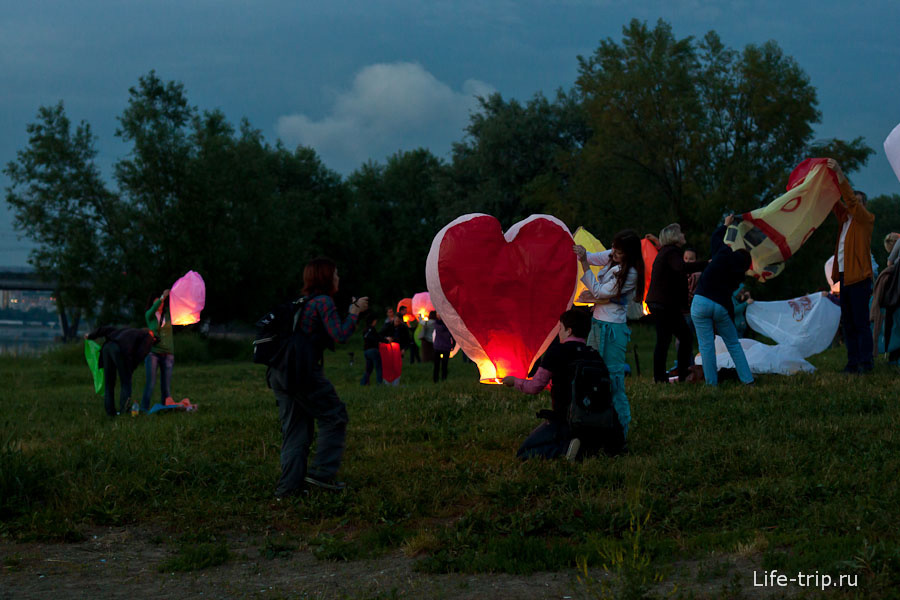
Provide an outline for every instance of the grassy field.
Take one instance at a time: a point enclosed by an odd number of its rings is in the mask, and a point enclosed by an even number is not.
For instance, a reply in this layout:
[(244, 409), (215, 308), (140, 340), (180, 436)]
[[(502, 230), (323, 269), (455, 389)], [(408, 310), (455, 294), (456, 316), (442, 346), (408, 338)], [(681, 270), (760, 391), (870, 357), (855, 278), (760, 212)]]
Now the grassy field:
[[(584, 588), (597, 597), (646, 597), (680, 584), (728, 576), (735, 584), (721, 596), (753, 595), (751, 563), (761, 570), (856, 576), (858, 585), (831, 591), (846, 597), (893, 597), (900, 582), (900, 449), (897, 369), (880, 362), (872, 376), (842, 376), (843, 348), (833, 349), (811, 360), (820, 370), (813, 375), (763, 376), (751, 389), (726, 381), (716, 390), (700, 385), (654, 386), (650, 375), (653, 332), (637, 325), (633, 335), (644, 374), (626, 380), (633, 414), (628, 456), (570, 464), (563, 461), (517, 461), (514, 451), (537, 422), (534, 412), (549, 405), (548, 395), (526, 396), (504, 387), (478, 385), (476, 367), (454, 358), (447, 383), (431, 383), (431, 365), (405, 365), (402, 388), (358, 386), (363, 367), (360, 337), (326, 357), (326, 370), (347, 405), (351, 420), (342, 477), (351, 487), (345, 494), (315, 493), (303, 501), (278, 503), (272, 497), (279, 470), (280, 435), (274, 398), (263, 382), (263, 367), (232, 358), (243, 354), (246, 346), (179, 336), (173, 388), (177, 399), (188, 397), (200, 406), (198, 412), (109, 419), (92, 389), (80, 345), (34, 359), (0, 358), (0, 535), (17, 540), (78, 541), (91, 526), (140, 524), (158, 532), (160, 542), (181, 550), (164, 569), (192, 569), (229, 560), (225, 534), (243, 528), (260, 532), (260, 542), (272, 556), (311, 547), (321, 559), (353, 561), (401, 548), (423, 572), (528, 572), (603, 567), (616, 577), (602, 581), (584, 576)], [(135, 376), (136, 396), (143, 389), (143, 368)]]

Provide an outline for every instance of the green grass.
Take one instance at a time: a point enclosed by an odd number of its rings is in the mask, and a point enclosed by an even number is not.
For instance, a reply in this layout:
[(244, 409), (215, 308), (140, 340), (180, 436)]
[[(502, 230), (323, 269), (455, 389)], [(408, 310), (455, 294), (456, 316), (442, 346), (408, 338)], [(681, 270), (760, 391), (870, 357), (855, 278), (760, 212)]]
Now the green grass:
[[(575, 568), (579, 559), (594, 569), (605, 565), (625, 581), (649, 574), (702, 582), (727, 573), (732, 557), (749, 557), (768, 569), (859, 574), (860, 588), (873, 597), (887, 597), (900, 582), (900, 493), (896, 482), (900, 473), (900, 410), (896, 395), (898, 371), (880, 362), (874, 374), (863, 378), (842, 376), (843, 349), (834, 349), (811, 359), (820, 371), (791, 377), (764, 376), (750, 389), (725, 381), (716, 390), (700, 385), (652, 385), (652, 329), (637, 325), (634, 332), (643, 374), (626, 380), (633, 416), (628, 456), (573, 465), (562, 461), (517, 461), (514, 451), (537, 422), (533, 413), (549, 404), (548, 395), (526, 396), (504, 387), (478, 385), (475, 366), (453, 359), (448, 382), (433, 385), (430, 365), (405, 365), (401, 388), (358, 386), (363, 367), (359, 337), (326, 358), (326, 370), (348, 407), (351, 419), (342, 476), (351, 487), (344, 495), (315, 492), (299, 502), (275, 503), (272, 495), (279, 472), (280, 431), (273, 396), (265, 386), (262, 366), (221, 356), (239, 356), (241, 344), (204, 349), (201, 341), (190, 340), (185, 358), (177, 358), (173, 383), (176, 400), (186, 396), (199, 405), (197, 413), (110, 419), (103, 414), (102, 397), (93, 394), (79, 345), (34, 359), (0, 358), (0, 533), (21, 540), (78, 540), (92, 526), (141, 524), (167, 532), (171, 540), (187, 534), (226, 534), (246, 526), (291, 540), (289, 547), (266, 541), (269, 557), (309, 546), (323, 560), (359, 560), (402, 548), (424, 572), (530, 572)], [(228, 556), (224, 542), (177, 543), (179, 560), (190, 569)], [(686, 576), (670, 570), (669, 565), (694, 560), (699, 572)], [(135, 374), (135, 397), (143, 390), (143, 369)], [(635, 548), (635, 518), (640, 519), (639, 548)], [(348, 351), (355, 352), (355, 366), (349, 366)]]

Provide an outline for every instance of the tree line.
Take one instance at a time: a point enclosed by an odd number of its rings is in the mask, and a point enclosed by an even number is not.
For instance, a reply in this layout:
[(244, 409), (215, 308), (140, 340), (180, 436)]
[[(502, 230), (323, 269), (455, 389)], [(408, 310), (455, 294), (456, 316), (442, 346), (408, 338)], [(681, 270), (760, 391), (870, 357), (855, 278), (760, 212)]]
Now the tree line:
[[(570, 89), (521, 101), (494, 94), (483, 98), (446, 161), (423, 149), (398, 152), (383, 162), (369, 161), (344, 178), (326, 166), (312, 148), (271, 143), (245, 119), (236, 127), (218, 110), (202, 110), (190, 104), (183, 83), (163, 80), (153, 71), (139, 78), (118, 121), (117, 135), (131, 150), (115, 163), (112, 183), (105, 181), (96, 165), (95, 135), (86, 121), (73, 126), (62, 103), (39, 108), (36, 121), (27, 126), (29, 142), (4, 169), (11, 182), (5, 193), (18, 229), (39, 244), (29, 260), (41, 275), (58, 281), (61, 310), (105, 322), (138, 321), (148, 301), (190, 268), (201, 273), (207, 284), (207, 316), (215, 322), (253, 321), (275, 302), (299, 293), (305, 261), (320, 254), (338, 261), (344, 296), (368, 294), (377, 310), (425, 289), (424, 264), (432, 239), (441, 227), (463, 213), (482, 212), (496, 216), (505, 228), (533, 213), (554, 214), (574, 229), (583, 225), (603, 241), (623, 227), (654, 234), (669, 222), (681, 222), (689, 242), (704, 256), (709, 234), (727, 213), (751, 210), (781, 195), (790, 170), (807, 156), (834, 156), (850, 176), (874, 153), (862, 140), (813, 140), (813, 126), (821, 120), (815, 89), (800, 66), (772, 41), (735, 50), (725, 46), (714, 31), (701, 38), (676, 38), (669, 24), (634, 21), (623, 28), (622, 40), (604, 39), (591, 57), (578, 57), (578, 77)], [(822, 264), (832, 251), (837, 227), (828, 221), (788, 265), (788, 274), (766, 284), (757, 296), (787, 297), (820, 288), (824, 284)], [(900, 228), (900, 196), (875, 198), (876, 232)]]

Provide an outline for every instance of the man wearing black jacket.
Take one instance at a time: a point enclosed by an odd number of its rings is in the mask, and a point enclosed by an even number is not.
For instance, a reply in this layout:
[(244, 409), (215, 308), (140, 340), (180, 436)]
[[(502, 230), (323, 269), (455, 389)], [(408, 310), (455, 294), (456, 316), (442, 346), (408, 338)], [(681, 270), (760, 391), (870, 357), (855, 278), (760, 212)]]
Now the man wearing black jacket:
[[(105, 410), (110, 417), (126, 412), (131, 398), (132, 389), (131, 385), (133, 370), (142, 363), (156, 341), (156, 337), (150, 329), (116, 328), (109, 326), (102, 326), (87, 334), (85, 339), (93, 339), (104, 337), (105, 341), (101, 349), (98, 366), (104, 370), (104, 382), (105, 386), (104, 399)], [(117, 373), (121, 381), (119, 413), (115, 409), (115, 388)]]

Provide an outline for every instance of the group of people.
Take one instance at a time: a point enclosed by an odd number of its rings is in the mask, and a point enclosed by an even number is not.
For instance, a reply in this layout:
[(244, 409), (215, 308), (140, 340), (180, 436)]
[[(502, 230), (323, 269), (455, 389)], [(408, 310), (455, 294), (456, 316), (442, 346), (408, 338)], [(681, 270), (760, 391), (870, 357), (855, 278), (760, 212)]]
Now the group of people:
[[(172, 399), (171, 386), (174, 364), (174, 339), (168, 299), (169, 293), (168, 288), (158, 297), (149, 301), (145, 314), (146, 328), (117, 328), (109, 326), (102, 326), (85, 335), (86, 339), (104, 338), (97, 365), (104, 370), (104, 405), (108, 416), (116, 416), (127, 412), (130, 404), (132, 416), (148, 412), (158, 373), (160, 377), (161, 404)], [(145, 387), (140, 405), (131, 402), (133, 372), (142, 362), (145, 366)], [(120, 381), (120, 400), (118, 411), (115, 405), (115, 388), (117, 377)]]
[[(546, 419), (519, 448), (519, 457), (564, 455), (572, 459), (583, 455), (582, 448), (603, 449), (612, 454), (624, 451), (632, 413), (625, 390), (626, 352), (631, 333), (626, 320), (628, 304), (643, 300), (645, 276), (640, 237), (633, 229), (617, 233), (608, 251), (593, 253), (578, 244), (572, 248), (584, 271), (581, 280), (594, 302), (591, 312), (572, 307), (560, 316), (558, 338), (541, 359), (531, 380), (507, 376), (501, 383), (533, 395), (551, 385), (552, 409), (541, 413)], [(741, 287), (752, 260), (746, 249), (733, 250), (725, 244), (725, 231), (738, 218), (731, 214), (711, 236), (709, 261), (697, 261), (696, 252), (685, 249), (685, 237), (677, 223), (665, 227), (660, 233), (646, 301), (656, 326), (653, 373), (656, 383), (669, 382), (666, 361), (672, 336), (677, 340), (677, 380), (686, 380), (693, 365), (693, 338), (696, 331), (705, 383), (716, 386), (718, 379), (714, 336), (720, 335), (733, 360), (741, 383), (751, 384), (755, 381), (741, 346), (735, 319), (752, 300)], [(309, 485), (340, 491), (345, 485), (335, 479), (343, 457), (348, 417), (346, 407), (323, 372), (323, 350), (348, 339), (355, 331), (360, 315), (368, 309), (368, 298), (355, 299), (342, 319), (332, 298), (339, 288), (338, 268), (332, 260), (320, 257), (307, 264), (303, 273), (305, 302), (296, 326), (315, 341), (316, 361), (310, 380), (301, 390), (291, 389), (283, 373), (270, 369), (267, 378), (277, 400), (282, 431), (281, 474), (275, 495), (285, 497), (304, 493)], [(828, 161), (840, 184), (842, 200), (833, 207), (842, 229), (835, 247), (834, 280), (840, 282), (841, 317), (848, 359), (844, 372), (867, 373), (873, 368), (873, 349), (869, 326), (869, 303), (873, 284), (869, 250), (874, 217), (866, 208), (866, 195), (852, 190), (836, 162)], [(161, 373), (162, 394), (169, 396), (174, 356), (165, 292), (148, 307), (146, 330), (99, 328), (86, 337), (106, 337), (100, 358), (106, 368), (106, 411), (115, 415), (113, 389), (117, 372), (123, 381), (120, 412), (125, 410), (130, 397), (131, 371), (144, 359), (148, 377), (141, 408), (146, 411), (157, 370)], [(615, 415), (614, 440), (600, 443), (575, 438), (564, 420), (572, 400), (572, 375), (578, 361), (600, 359), (608, 371), (611, 405)], [(382, 383), (379, 344), (396, 341), (413, 359), (411, 327), (404, 322), (403, 313), (390, 310), (379, 328), (380, 317), (369, 318), (363, 338), (366, 369), (360, 384), (367, 385), (374, 370), (376, 383)], [(434, 381), (445, 379), (453, 338), (438, 314), (433, 310), (423, 322), (413, 321), (421, 329), (423, 353), (432, 357)], [(317, 452), (311, 466), (306, 467), (316, 424), (318, 428)], [(893, 245), (893, 264), (900, 253), (900, 244)], [(607, 267), (595, 275), (590, 266)]]
[[(402, 357), (408, 353), (411, 365), (417, 362), (433, 362), (433, 377), (434, 384), (447, 379), (449, 360), (455, 342), (449, 330), (436, 311), (432, 310), (426, 317), (420, 319), (414, 315), (409, 315), (405, 306), (401, 306), (399, 312), (389, 307), (381, 328), (377, 328), (380, 320), (377, 316), (369, 316), (367, 328), (363, 334), (364, 354), (366, 365), (360, 384), (364, 386), (369, 384), (374, 370), (376, 383), (384, 384), (381, 351), (382, 344), (397, 343)], [(389, 383), (399, 386), (399, 377)], [(421, 344), (421, 355), (418, 349)]]

